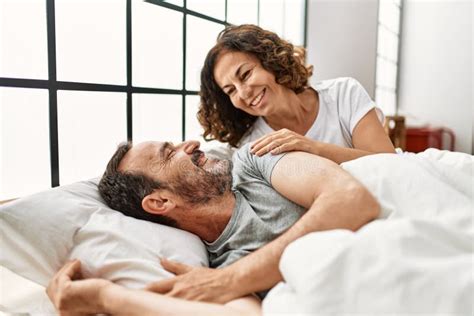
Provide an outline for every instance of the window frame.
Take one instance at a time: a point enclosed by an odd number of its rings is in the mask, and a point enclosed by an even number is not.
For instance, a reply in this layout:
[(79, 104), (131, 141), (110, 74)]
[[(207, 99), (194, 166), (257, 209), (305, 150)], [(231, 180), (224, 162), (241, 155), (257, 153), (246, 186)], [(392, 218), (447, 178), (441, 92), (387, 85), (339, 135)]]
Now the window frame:
[[(182, 89), (167, 89), (132, 86), (132, 0), (126, 0), (126, 85), (104, 84), (81, 82), (58, 81), (57, 77), (55, 5), (55, 0), (46, 0), (46, 11), (48, 71), (48, 79), (35, 79), (0, 77), (0, 87), (29, 88), (49, 90), (49, 133), (51, 180), (51, 187), (60, 186), (58, 138), (58, 90), (82, 91), (117, 92), (127, 93), (126, 110), (127, 141), (133, 141), (133, 105), (132, 98), (133, 94), (157, 94), (180, 95), (182, 99), (182, 140), (186, 140), (186, 96), (193, 95), (198, 95), (198, 91), (186, 89), (186, 65), (187, 15), (192, 16), (226, 26), (231, 24), (227, 22), (228, 8), (225, 0), (225, 19), (221, 20), (198, 12), (187, 9), (187, 1), (183, 0), (183, 7), (159, 0), (145, 0), (145, 2), (183, 13), (183, 34), (182, 85)], [(304, 0), (304, 28), (303, 32), (304, 47), (307, 47), (307, 36), (308, 0)], [(260, 21), (260, 0), (257, 0), (257, 8), (258, 24)]]
[[(399, 0), (399, 4), (395, 4), (395, 0), (391, 0), (393, 4), (399, 9), (398, 24), (398, 30), (396, 31), (387, 26), (386, 21), (381, 21), (380, 14), (381, 1), (389, 1), (387, 0), (378, 0), (377, 17), (377, 40), (375, 76), (375, 95), (374, 97), (377, 104), (385, 98), (377, 98), (377, 91), (383, 91), (386, 93), (391, 93), (393, 98), (394, 98), (393, 111), (390, 115), (398, 115), (399, 108), (398, 99), (398, 90), (400, 78), (400, 67), (401, 47), (402, 25), (402, 19), (404, 3), (404, 0)], [(379, 51), (378, 44), (380, 40), (380, 30), (383, 29), (387, 32), (397, 37), (397, 52), (395, 61), (388, 58)], [(385, 63), (390, 64), (396, 68), (395, 73), (395, 87), (388, 87), (382, 84), (381, 81), (379, 67), (379, 59)]]

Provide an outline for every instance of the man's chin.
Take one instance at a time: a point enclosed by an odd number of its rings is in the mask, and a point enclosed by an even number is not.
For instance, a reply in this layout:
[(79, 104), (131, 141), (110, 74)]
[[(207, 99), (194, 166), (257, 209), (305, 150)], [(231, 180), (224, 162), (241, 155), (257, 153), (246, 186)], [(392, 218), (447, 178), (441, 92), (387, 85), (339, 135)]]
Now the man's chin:
[(232, 171), (232, 163), (230, 160), (209, 158), (205, 165), (203, 167), (204, 170), (210, 173), (215, 174), (226, 174)]

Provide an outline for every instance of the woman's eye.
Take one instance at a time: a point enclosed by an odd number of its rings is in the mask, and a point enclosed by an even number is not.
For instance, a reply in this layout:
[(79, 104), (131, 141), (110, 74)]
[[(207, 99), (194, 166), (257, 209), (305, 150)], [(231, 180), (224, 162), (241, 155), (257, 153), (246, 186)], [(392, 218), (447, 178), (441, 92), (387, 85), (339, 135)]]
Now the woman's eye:
[(247, 71), (243, 73), (242, 78), (242, 80), (246, 80), (249, 76), (251, 71), (249, 70), (247, 70)]
[(229, 89), (227, 92), (227, 93), (229, 96), (233, 94), (235, 90), (236, 89)]

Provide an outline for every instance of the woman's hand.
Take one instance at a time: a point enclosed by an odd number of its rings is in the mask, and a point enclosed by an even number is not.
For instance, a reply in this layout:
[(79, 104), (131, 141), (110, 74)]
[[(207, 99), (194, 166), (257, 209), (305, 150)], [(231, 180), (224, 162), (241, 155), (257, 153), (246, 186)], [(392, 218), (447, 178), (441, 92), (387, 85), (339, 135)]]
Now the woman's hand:
[(50, 282), (46, 290), (48, 296), (53, 303), (60, 315), (82, 315), (100, 313), (104, 311), (101, 292), (105, 287), (112, 284), (111, 282), (103, 279), (92, 279), (82, 280), (81, 269), (81, 262), (78, 260), (74, 260), (65, 264), (55, 275)]
[(251, 147), (251, 153), (261, 156), (269, 152), (275, 155), (291, 151), (302, 151), (314, 154), (317, 154), (317, 142), (285, 128), (280, 130), (270, 133), (254, 141)]

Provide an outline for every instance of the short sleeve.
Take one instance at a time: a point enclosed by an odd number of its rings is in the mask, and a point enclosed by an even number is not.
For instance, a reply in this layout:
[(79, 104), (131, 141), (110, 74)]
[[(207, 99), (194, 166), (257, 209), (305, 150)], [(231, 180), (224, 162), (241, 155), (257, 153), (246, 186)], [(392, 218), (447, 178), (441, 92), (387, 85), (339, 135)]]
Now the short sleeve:
[(243, 182), (252, 181), (256, 179), (261, 179), (271, 185), (271, 176), (273, 169), (277, 163), (285, 154), (275, 155), (268, 153), (260, 157), (251, 153), (250, 150), (250, 144), (245, 144), (233, 155), (233, 171), (234, 185), (237, 185)]
[(383, 123), (384, 119), (383, 113), (376, 105), (362, 85), (354, 78), (347, 78), (345, 86), (343, 90), (344, 99), (349, 102), (350, 108), (350, 112), (349, 125), (351, 136), (354, 129), (362, 118), (370, 111), (375, 108), (378, 117), (381, 123)]

